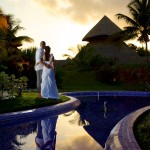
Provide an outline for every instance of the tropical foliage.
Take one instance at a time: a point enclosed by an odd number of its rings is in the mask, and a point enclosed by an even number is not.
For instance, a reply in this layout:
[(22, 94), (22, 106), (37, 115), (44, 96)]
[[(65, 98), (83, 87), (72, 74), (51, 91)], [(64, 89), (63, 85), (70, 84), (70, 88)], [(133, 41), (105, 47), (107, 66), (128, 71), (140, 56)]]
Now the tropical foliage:
[(128, 7), (130, 15), (130, 17), (120, 13), (116, 14), (116, 15), (118, 19), (122, 19), (129, 25), (123, 28), (125, 29), (118, 34), (117, 35), (123, 40), (135, 39), (136, 38), (139, 42), (144, 43), (145, 43), (145, 49), (147, 53), (147, 63), (149, 62), (148, 57), (148, 46), (150, 31), (150, 1), (148, 0), (133, 0), (128, 4), (127, 8)]
[[(15, 73), (15, 70), (21, 69), (21, 63), (20, 65), (21, 59), (19, 50), (17, 47), (22, 45), (24, 41), (27, 42), (32, 42), (33, 40), (33, 39), (27, 36), (17, 36), (18, 31), (23, 30), (21, 29), (25, 29), (24, 28), (20, 26), (20, 21), (15, 19), (13, 15), (4, 14), (2, 10), (0, 8), (0, 18), (2, 18), (4, 19), (0, 21), (0, 54), (1, 52), (0, 59), (1, 57), (0, 61), (1, 65), (0, 66), (0, 71), (6, 71), (11, 74), (14, 70)], [(5, 22), (7, 23), (4, 23)]]
[[(138, 55), (142, 57), (143, 57), (147, 56), (147, 52), (146, 52), (144, 47), (142, 46), (143, 47), (139, 47), (131, 43), (128, 44), (128, 45), (132, 51), (133, 50), (135, 53), (136, 51)], [(148, 56), (150, 56), (150, 51), (148, 51)]]
[(22, 49), (20, 53), (21, 53), (22, 63), (22, 67), (23, 69), (21, 73), (22, 76), (26, 76), (27, 77), (29, 81), (28, 84), (28, 88), (35, 88), (36, 86), (36, 73), (34, 69), (35, 61), (35, 56), (36, 48), (34, 47), (26, 49)]
[(13, 98), (15, 91), (17, 94), (17, 96), (21, 96), (21, 94), (22, 90), (26, 88), (27, 87), (27, 83), (28, 79), (24, 76), (17, 79), (14, 74), (10, 75), (10, 76), (4, 72), (1, 72), (0, 75), (0, 89), (1, 93), (0, 95), (0, 99), (2, 99), (6, 96), (4, 96), (4, 92), (6, 92), (6, 94), (9, 98)]

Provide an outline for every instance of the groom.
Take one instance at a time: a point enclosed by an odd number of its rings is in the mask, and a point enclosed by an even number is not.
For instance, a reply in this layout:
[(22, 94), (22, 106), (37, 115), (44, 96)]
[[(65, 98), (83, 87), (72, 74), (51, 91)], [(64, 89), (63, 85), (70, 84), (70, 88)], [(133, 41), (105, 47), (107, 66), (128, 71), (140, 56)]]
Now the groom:
[(40, 44), (40, 48), (36, 51), (35, 58), (35, 68), (37, 79), (37, 85), (38, 97), (41, 98), (41, 86), (42, 78), (43, 64), (41, 63), (43, 59), (44, 51), (46, 45), (45, 41), (41, 41)]

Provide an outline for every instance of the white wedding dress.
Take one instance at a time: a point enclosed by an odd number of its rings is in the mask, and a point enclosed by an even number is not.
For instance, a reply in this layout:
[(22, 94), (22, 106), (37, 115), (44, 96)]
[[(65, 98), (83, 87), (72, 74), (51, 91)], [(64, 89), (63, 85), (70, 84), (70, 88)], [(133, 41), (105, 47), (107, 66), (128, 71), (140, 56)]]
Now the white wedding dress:
[(37, 122), (37, 136), (35, 138), (36, 146), (36, 150), (55, 150), (56, 138), (56, 133), (55, 128), (56, 130), (56, 125), (58, 117), (59, 116), (55, 116), (53, 117), (47, 118), (43, 120)]
[[(59, 99), (59, 96), (57, 87), (55, 77), (54, 70), (51, 68), (49, 68), (49, 69), (44, 66), (43, 69), (42, 77), (41, 90), (41, 96), (44, 98)], [(53, 59), (53, 54), (50, 54), (50, 61), (46, 61), (46, 63), (51, 64)]]

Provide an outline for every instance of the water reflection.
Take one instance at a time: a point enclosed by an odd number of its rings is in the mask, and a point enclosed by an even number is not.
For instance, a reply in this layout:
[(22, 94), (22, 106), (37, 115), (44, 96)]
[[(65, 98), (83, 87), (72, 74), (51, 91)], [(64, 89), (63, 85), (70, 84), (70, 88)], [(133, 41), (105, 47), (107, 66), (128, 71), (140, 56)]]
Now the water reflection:
[[(45, 118), (36, 122), (31, 122), (24, 124), (18, 125), (14, 127), (6, 128), (0, 128), (0, 150), (42, 150), (46, 149), (59, 150), (80, 150), (84, 149), (89, 150), (102, 150), (105, 144), (105, 142), (110, 132), (117, 122), (121, 120), (125, 116), (137, 109), (150, 105), (150, 98), (126, 97), (99, 97), (98, 101), (96, 96), (95, 100), (94, 97), (90, 98), (91, 97), (83, 97), (79, 100), (81, 100), (81, 104), (78, 109), (68, 113), (57, 116), (48, 116), (48, 118)], [(55, 134), (57, 130), (57, 135)]]
[(107, 101), (104, 101), (104, 118), (107, 118), (106, 114), (107, 112)]
[[(59, 118), (58, 116), (45, 118), (45, 119), (37, 121), (38, 122), (31, 122), (24, 124), (18, 125), (14, 127), (0, 129), (0, 150), (79, 150), (83, 149), (90, 150), (101, 150), (101, 146), (89, 136), (86, 132), (82, 127), (83, 126), (75, 126), (71, 124), (68, 123), (68, 121), (73, 119), (72, 116), (65, 117), (64, 115), (59, 115)], [(73, 114), (77, 113), (75, 110)], [(56, 136), (56, 132), (57, 130), (57, 134)]]
[(77, 110), (77, 114), (75, 111), (72, 115), (74, 115), (73, 119), (69, 121), (72, 124), (76, 124), (80, 126), (82, 125), (86, 132), (96, 141), (103, 147), (105, 146), (105, 143), (111, 131), (116, 124), (124, 117), (130, 113), (136, 110), (146, 106), (150, 105), (150, 98), (148, 97), (113, 97), (109, 96), (111, 97), (99, 97), (99, 99), (92, 97), (80, 97), (79, 99), (81, 102), (81, 104)]
[(35, 139), (36, 146), (36, 150), (55, 150), (56, 138), (56, 134), (57, 132), (55, 131), (57, 119), (58, 119), (58, 116), (53, 117), (47, 118), (37, 122), (37, 135)]
[(26, 143), (22, 141), (21, 143), (21, 140), (25, 138), (31, 133), (35, 132), (36, 130), (36, 124), (35, 122), (33, 123), (29, 123), (13, 127), (14, 128), (8, 128), (10, 129), (6, 128), (0, 129), (0, 150), (20, 150), (22, 146), (26, 144)]
[(102, 150), (102, 147), (84, 130), (83, 126), (79, 126), (75, 124), (77, 124), (77, 122), (73, 123), (68, 123), (69, 121), (75, 119), (73, 118), (77, 116), (77, 111), (72, 111), (74, 112), (70, 112), (64, 115), (60, 115), (57, 123), (57, 127), (56, 129), (58, 134), (56, 144), (56, 150)]
[(73, 137), (69, 138), (66, 140), (60, 142), (57, 146), (56, 150), (102, 150), (101, 146), (95, 141), (92, 139), (91, 138), (91, 137), (87, 135), (83, 135), (81, 136), (79, 135), (78, 137), (74, 138)]

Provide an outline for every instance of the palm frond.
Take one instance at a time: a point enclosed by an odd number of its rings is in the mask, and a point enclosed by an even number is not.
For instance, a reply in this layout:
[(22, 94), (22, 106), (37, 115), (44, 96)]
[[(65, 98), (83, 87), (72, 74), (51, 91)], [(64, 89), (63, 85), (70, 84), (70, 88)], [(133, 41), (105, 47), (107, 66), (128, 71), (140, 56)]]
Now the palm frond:
[(126, 26), (128, 27), (124, 27), (124, 31), (128, 34), (133, 33), (139, 33), (140, 32), (139, 27), (133, 26)]
[(9, 27), (10, 30), (14, 28), (13, 27), (19, 24), (20, 22), (20, 20), (14, 19), (14, 15), (10, 14), (6, 15)]
[(3, 16), (4, 16), (4, 13), (1, 7), (0, 10), (0, 15)]
[(73, 57), (71, 55), (67, 54), (63, 54), (63, 57), (67, 57), (71, 59), (73, 59)]
[(11, 31), (12, 34), (16, 35), (18, 31), (23, 30), (21, 29), (25, 29), (24, 28), (18, 25), (14, 27)]
[[(142, 4), (140, 0), (133, 0), (128, 4), (128, 8), (129, 8), (131, 7), (139, 12), (140, 12), (140, 11)], [(129, 9), (129, 10), (130, 10), (131, 9)]]
[(33, 39), (27, 36), (17, 36), (19, 37), (14, 37), (16, 38), (12, 39), (12, 42), (22, 42), (20, 43), (25, 42), (29, 42), (30, 43), (34, 41)]
[(137, 26), (137, 24), (134, 20), (127, 16), (122, 14), (116, 14), (116, 15), (119, 20), (122, 19), (128, 24), (135, 26)]
[(136, 16), (137, 17), (139, 12), (131, 6), (128, 6), (128, 7), (130, 11), (131, 16), (132, 15), (135, 20), (136, 20)]
[[(118, 19), (122, 19), (126, 21), (126, 23), (130, 25), (131, 26), (124, 27), (125, 37), (123, 34), (123, 38), (126, 37), (132, 39), (137, 38), (138, 41), (143, 42), (144, 40), (146, 51), (148, 51), (147, 44), (149, 40), (149, 36), (148, 36), (150, 32), (150, 0), (132, 0), (128, 5), (129, 13), (130, 11), (131, 17), (134, 19), (129, 18), (129, 17), (122, 14), (117, 14)], [(149, 63), (148, 58), (148, 54), (147, 57), (147, 63)]]

